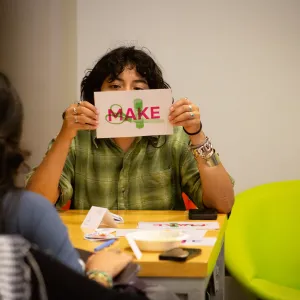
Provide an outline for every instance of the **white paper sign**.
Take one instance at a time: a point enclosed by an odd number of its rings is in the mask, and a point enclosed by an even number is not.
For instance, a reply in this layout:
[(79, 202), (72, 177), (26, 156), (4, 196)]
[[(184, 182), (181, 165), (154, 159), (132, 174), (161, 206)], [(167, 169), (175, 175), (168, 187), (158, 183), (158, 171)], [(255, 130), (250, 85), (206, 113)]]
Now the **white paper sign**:
[(166, 135), (173, 135), (173, 127), (168, 120), (169, 110), (172, 104), (172, 94), (170, 89), (155, 89), (151, 90), (117, 91), (94, 92), (95, 105), (99, 112), (99, 124), (97, 130), (97, 138), (135, 137), (139, 136)]
[(106, 227), (116, 228), (118, 226), (117, 225), (114, 220), (108, 209), (100, 207), (92, 206), (89, 211), (85, 219), (81, 225), (81, 230), (86, 233), (92, 232), (96, 229), (101, 225), (102, 225)]

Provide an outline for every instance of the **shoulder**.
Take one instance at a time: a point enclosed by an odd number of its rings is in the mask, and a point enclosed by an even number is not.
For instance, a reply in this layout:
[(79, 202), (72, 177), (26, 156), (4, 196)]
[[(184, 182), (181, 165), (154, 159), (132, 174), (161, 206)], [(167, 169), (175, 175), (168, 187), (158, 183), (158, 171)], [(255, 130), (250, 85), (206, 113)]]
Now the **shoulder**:
[(8, 225), (9, 231), (16, 231), (22, 234), (32, 235), (31, 229), (38, 225), (46, 216), (52, 219), (57, 218), (57, 214), (56, 210), (49, 200), (46, 199), (40, 195), (24, 190), (20, 189), (8, 192), (4, 198), (3, 204), (6, 213), (5, 216), (6, 222)]
[(35, 207), (41, 208), (44, 209), (52, 209), (54, 208), (50, 201), (45, 198), (42, 196), (33, 192), (28, 191), (23, 189), (18, 189), (16, 190), (12, 190), (8, 192), (5, 196), (3, 200), (4, 200), (5, 205), (13, 204), (13, 203), (30, 208)]
[[(58, 213), (55, 207), (49, 200), (38, 194), (28, 191), (21, 191), (20, 201), (15, 213), (16, 219), (20, 227), (19, 230), (26, 235), (31, 239), (33, 238), (33, 232), (35, 232), (34, 236), (37, 231), (43, 231), (48, 230), (49, 224), (51, 224), (51, 230), (65, 231), (62, 223)], [(37, 241), (38, 245), (41, 241)], [(22, 226), (24, 229), (23, 231)]]

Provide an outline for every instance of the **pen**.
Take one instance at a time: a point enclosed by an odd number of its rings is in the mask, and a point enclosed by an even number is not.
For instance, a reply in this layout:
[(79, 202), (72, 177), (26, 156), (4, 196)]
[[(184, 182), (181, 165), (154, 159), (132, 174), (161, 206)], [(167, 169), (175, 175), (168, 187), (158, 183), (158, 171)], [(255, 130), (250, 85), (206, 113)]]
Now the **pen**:
[(101, 250), (107, 247), (108, 247), (114, 243), (116, 239), (112, 239), (110, 240), (109, 240), (101, 244), (94, 249), (94, 252), (100, 251)]

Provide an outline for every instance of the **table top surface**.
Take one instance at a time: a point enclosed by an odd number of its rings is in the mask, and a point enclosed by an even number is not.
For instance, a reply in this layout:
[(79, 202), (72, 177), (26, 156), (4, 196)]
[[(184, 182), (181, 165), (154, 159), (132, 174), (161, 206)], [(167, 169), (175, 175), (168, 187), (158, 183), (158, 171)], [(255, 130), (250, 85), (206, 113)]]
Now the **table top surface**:
[[(204, 237), (216, 237), (217, 240), (214, 246), (193, 246), (193, 248), (202, 248), (201, 255), (195, 257), (183, 263), (168, 261), (160, 261), (158, 258), (159, 253), (155, 252), (143, 252), (143, 256), (138, 262), (141, 266), (141, 270), (138, 276), (147, 277), (194, 277), (203, 278), (211, 274), (222, 246), (225, 230), (227, 223), (227, 216), (223, 214), (219, 214), (217, 220), (220, 226), (219, 230), (208, 230)], [(111, 211), (121, 216), (124, 218), (124, 224), (118, 224), (118, 228), (125, 228), (132, 229), (137, 228), (138, 222), (176, 222), (189, 221), (187, 211)], [(85, 250), (92, 251), (99, 243), (86, 240), (83, 238), (84, 234), (80, 227), (88, 211), (86, 210), (69, 210), (60, 213), (60, 217), (68, 229), (71, 241), (74, 247)], [(115, 243), (110, 247), (119, 248), (133, 255), (132, 251), (124, 237), (120, 237), (118, 242)]]

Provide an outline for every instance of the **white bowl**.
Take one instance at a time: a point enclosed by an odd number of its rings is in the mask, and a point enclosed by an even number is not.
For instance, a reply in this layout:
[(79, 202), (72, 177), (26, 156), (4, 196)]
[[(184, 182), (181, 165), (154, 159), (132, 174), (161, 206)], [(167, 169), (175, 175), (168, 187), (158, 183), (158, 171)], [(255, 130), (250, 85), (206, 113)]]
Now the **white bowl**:
[(161, 252), (169, 250), (181, 246), (181, 241), (187, 239), (188, 235), (183, 233), (179, 230), (151, 230), (147, 231), (142, 229), (141, 231), (133, 232), (126, 235), (134, 240), (141, 251), (152, 251)]

